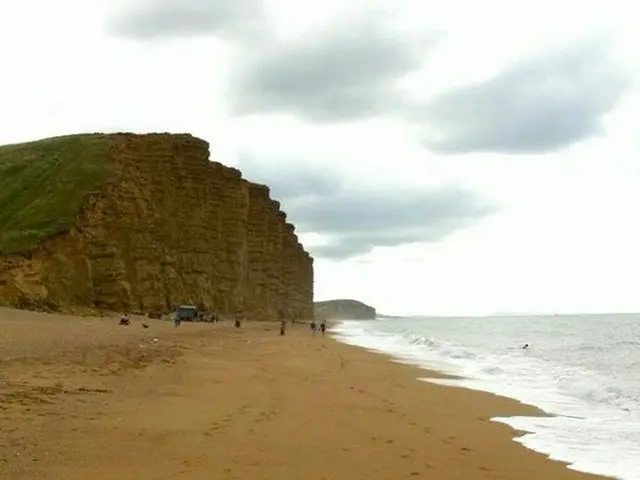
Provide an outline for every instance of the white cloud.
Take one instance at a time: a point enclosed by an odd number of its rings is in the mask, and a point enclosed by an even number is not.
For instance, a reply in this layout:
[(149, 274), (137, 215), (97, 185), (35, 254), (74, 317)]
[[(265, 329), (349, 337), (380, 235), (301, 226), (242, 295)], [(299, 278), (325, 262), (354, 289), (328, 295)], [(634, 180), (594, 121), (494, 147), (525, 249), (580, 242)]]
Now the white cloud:
[[(479, 3), (457, 0), (427, 6), (419, 0), (384, 2), (335, 0), (309, 3), (280, 0), (265, 1), (266, 10), (251, 22), (263, 21), (262, 37), (234, 27), (233, 16), (214, 18), (197, 24), (197, 35), (163, 21), (170, 34), (135, 39), (135, 24), (125, 38), (107, 30), (116, 16), (135, 4), (135, 0), (107, 3), (95, 0), (23, 1), (0, 6), (0, 42), (7, 47), (0, 55), (4, 69), (0, 91), (0, 142), (4, 143), (80, 131), (188, 131), (211, 141), (214, 159), (233, 165), (249, 154), (254, 162), (245, 169), (246, 177), (261, 176), (275, 163), (282, 169), (301, 165), (339, 173), (345, 185), (370, 192), (421, 188), (428, 192), (453, 184), (472, 190), (481, 198), (499, 206), (500, 212), (470, 224), (439, 241), (377, 248), (369, 254), (343, 261), (316, 259), (316, 293), (319, 298), (354, 296), (390, 313), (441, 313), (540, 310), (549, 311), (640, 310), (633, 274), (640, 268), (640, 234), (635, 206), (640, 203), (640, 141), (636, 133), (640, 71), (636, 45), (640, 39), (628, 1), (580, 4), (563, 0), (524, 3), (500, 0)], [(338, 124), (330, 120), (319, 125), (300, 114), (301, 100), (291, 109), (272, 114), (267, 109), (249, 117), (237, 117), (232, 108), (239, 93), (232, 81), (253, 54), (284, 41), (292, 51), (311, 29), (318, 38), (339, 19), (344, 28), (372, 21), (371, 11), (413, 35), (425, 31), (439, 40), (419, 52), (420, 69), (399, 69), (393, 84), (407, 102), (421, 101), (424, 105), (455, 88), (488, 80), (517, 61), (564, 50), (569, 45), (598, 41), (608, 48), (610, 74), (624, 76), (631, 86), (600, 120), (600, 134), (546, 153), (510, 154), (477, 152), (445, 156), (427, 150), (420, 142), (424, 126), (403, 121), (401, 97), (384, 96), (375, 102), (375, 117), (356, 116)], [(329, 240), (319, 232), (300, 232), (301, 237), (311, 248)], [(337, 81), (362, 76), (327, 75), (328, 86), (350, 100)], [(601, 87), (595, 84), (587, 94), (598, 94)], [(387, 90), (375, 83), (376, 94)]]

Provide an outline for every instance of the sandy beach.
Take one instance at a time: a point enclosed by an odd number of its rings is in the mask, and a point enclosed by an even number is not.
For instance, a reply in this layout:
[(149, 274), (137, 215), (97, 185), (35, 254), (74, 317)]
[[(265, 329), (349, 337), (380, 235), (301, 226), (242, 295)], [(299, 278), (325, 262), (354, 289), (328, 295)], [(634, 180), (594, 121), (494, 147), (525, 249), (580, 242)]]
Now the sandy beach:
[(386, 357), (344, 345), (322, 334), (311, 335), (304, 324), (289, 328), (286, 337), (278, 336), (278, 325), (247, 322), (239, 331), (228, 324), (184, 324), (177, 329), (168, 322), (135, 318), (129, 327), (118, 326), (116, 318), (69, 317), (0, 309), (0, 478), (15, 480), (59, 480), (270, 479), (330, 480), (427, 478), (444, 480), (503, 479), (586, 480), (600, 478), (572, 471), (510, 440), (517, 434), (504, 425), (489, 421), (492, 416), (536, 414), (534, 409), (494, 395), (420, 382), (415, 378), (427, 376), (423, 370), (390, 362)]

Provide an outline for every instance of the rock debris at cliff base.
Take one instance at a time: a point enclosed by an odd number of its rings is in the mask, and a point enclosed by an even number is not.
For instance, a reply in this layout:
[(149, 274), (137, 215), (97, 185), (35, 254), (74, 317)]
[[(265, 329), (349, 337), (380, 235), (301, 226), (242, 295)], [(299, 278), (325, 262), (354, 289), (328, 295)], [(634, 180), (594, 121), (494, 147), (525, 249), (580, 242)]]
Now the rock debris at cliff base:
[(77, 307), (134, 312), (167, 311), (184, 302), (224, 315), (239, 314), (255, 319), (306, 318), (313, 317), (313, 259), (303, 248), (279, 203), (270, 198), (268, 187), (244, 180), (238, 170), (210, 161), (208, 143), (191, 135), (153, 134), (95, 134), (62, 137), (0, 148), (0, 184), (11, 186), (0, 194), (0, 295), (0, 304), (45, 310), (69, 310)]

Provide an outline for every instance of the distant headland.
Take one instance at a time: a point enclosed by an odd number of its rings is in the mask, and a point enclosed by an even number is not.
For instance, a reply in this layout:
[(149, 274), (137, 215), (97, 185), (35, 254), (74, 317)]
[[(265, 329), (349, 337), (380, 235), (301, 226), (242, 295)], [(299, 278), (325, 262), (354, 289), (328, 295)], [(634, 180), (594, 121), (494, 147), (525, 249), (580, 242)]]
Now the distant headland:
[(334, 319), (376, 319), (376, 309), (359, 301), (351, 299), (335, 299), (326, 301), (314, 302), (315, 317), (329, 320)]

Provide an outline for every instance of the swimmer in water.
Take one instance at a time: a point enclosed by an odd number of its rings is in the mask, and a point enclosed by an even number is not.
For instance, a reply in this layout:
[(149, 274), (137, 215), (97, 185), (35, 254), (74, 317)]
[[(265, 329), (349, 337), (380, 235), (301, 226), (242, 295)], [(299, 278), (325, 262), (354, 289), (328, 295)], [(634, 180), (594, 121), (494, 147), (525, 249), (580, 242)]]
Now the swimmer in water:
[(522, 348), (524, 349), (528, 349), (530, 346), (527, 342)]

